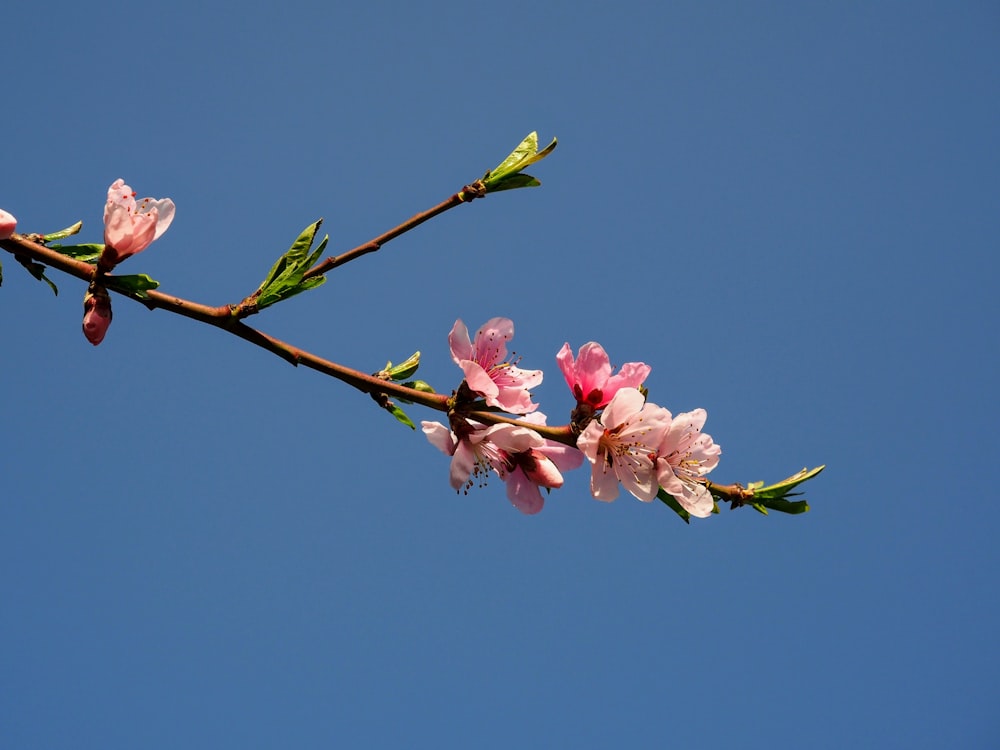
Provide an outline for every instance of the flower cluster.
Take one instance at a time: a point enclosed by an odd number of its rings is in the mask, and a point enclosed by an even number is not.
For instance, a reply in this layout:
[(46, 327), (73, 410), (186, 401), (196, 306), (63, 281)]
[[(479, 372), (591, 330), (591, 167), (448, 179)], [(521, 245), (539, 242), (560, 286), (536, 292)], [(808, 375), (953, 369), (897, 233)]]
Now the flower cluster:
[[(452, 458), (450, 477), (453, 488), (464, 491), (495, 473), (506, 483), (508, 499), (523, 513), (538, 513), (544, 503), (540, 490), (562, 487), (562, 473), (589, 461), (591, 470), (590, 491), (597, 500), (612, 501), (619, 495), (619, 485), (646, 503), (664, 492), (694, 517), (707, 517), (716, 505), (703, 479), (717, 464), (722, 450), (702, 431), (707, 415), (703, 408), (673, 416), (669, 410), (647, 401), (641, 386), (652, 369), (643, 362), (625, 363), (615, 375), (606, 351), (594, 341), (582, 346), (575, 357), (567, 342), (555, 358), (576, 402), (566, 444), (542, 437), (532, 426), (545, 426), (545, 416), (538, 411), (529, 390), (542, 382), (542, 371), (520, 369), (507, 359), (507, 343), (513, 336), (513, 323), (507, 318), (490, 319), (471, 341), (465, 324), (457, 320), (449, 336), (452, 358), (461, 369), (465, 378), (453, 396), (448, 425), (424, 420), (423, 430), (430, 442)], [(515, 423), (483, 424), (467, 415), (485, 406), (521, 417)]]

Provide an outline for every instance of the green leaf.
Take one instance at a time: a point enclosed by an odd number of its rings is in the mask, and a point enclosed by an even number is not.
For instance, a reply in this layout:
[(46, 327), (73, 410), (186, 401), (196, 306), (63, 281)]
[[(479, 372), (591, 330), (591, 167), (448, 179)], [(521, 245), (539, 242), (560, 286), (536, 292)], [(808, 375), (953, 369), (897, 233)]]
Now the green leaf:
[(402, 409), (394, 404), (387, 410), (401, 423), (415, 430), (415, 425)]
[(482, 180), (487, 192), (493, 192), (509, 189), (537, 186), (541, 184), (538, 180), (528, 175), (518, 175), (526, 168), (540, 161), (549, 155), (557, 145), (557, 139), (553, 138), (552, 142), (542, 151), (538, 151), (538, 139), (537, 132), (532, 132), (495, 168), (485, 174)]
[(809, 504), (804, 500), (791, 501), (787, 498), (801, 495), (801, 492), (791, 492), (795, 487), (813, 478), (823, 471), (825, 464), (810, 470), (805, 468), (793, 475), (777, 483), (765, 487), (762, 482), (751, 483), (748, 487), (753, 489), (753, 496), (750, 504), (761, 513), (767, 515), (767, 509), (792, 514), (801, 514), (809, 511)]
[[(434, 389), (427, 383), (421, 380), (414, 381), (409, 381), (402, 383), (403, 386), (409, 388), (425, 393), (435, 393)], [(411, 404), (413, 401), (397, 396), (399, 400), (405, 403)]]
[(689, 512), (684, 509), (673, 496), (669, 494), (661, 487), (658, 492), (656, 497), (669, 507), (686, 523), (690, 524), (690, 520), (691, 516)]
[(47, 233), (42, 236), (44, 242), (47, 243), (56, 240), (64, 239), (64, 238), (78, 233), (81, 229), (83, 225), (83, 221), (78, 221), (78, 222), (64, 229), (51, 233)]
[(418, 350), (403, 362), (397, 365), (392, 365), (391, 361), (387, 362), (384, 372), (387, 379), (394, 381), (403, 381), (415, 374), (419, 366), (420, 360), (420, 353)]
[(155, 289), (159, 286), (159, 282), (151, 278), (145, 274), (138, 274), (136, 275), (110, 276), (105, 279), (106, 286), (115, 289), (140, 300), (148, 299), (148, 290)]
[(96, 263), (104, 249), (104, 244), (92, 243), (87, 244), (71, 245), (52, 244), (49, 248), (80, 261), (90, 263)]
[(326, 281), (325, 276), (317, 276), (303, 280), (304, 273), (314, 265), (327, 246), (329, 235), (325, 236), (314, 252), (310, 253), (311, 247), (323, 219), (307, 227), (298, 237), (287, 252), (277, 260), (260, 286), (251, 298), (259, 310), (321, 285)]
[(798, 485), (813, 478), (823, 471), (825, 464), (810, 470), (805, 468), (793, 475), (775, 484), (765, 487), (760, 482), (749, 485), (754, 488), (753, 499), (758, 502), (764, 500), (779, 499), (789, 495), (790, 491)]
[(46, 268), (44, 265), (35, 262), (30, 259), (17, 256), (15, 256), (19, 263), (35, 278), (40, 281), (44, 281), (52, 290), (54, 295), (58, 296), (58, 290), (56, 286), (51, 280), (46, 277), (44, 272)]
[(773, 498), (760, 503), (764, 506), (773, 510), (790, 514), (801, 514), (809, 511), (810, 507), (806, 501), (790, 501), (779, 498)]
[(531, 187), (540, 186), (542, 182), (528, 174), (518, 173), (499, 179), (489, 188), (488, 192), (494, 192), (525, 187)]

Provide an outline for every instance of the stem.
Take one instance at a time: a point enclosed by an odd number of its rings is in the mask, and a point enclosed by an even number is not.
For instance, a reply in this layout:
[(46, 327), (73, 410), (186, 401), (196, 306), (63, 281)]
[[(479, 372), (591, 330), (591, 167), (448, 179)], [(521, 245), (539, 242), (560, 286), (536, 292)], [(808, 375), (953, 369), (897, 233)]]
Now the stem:
[(735, 483), (727, 485), (722, 485), (714, 483), (706, 479), (699, 480), (708, 488), (712, 495), (721, 498), (726, 502), (730, 502), (732, 508), (740, 507), (750, 500), (754, 497), (754, 491), (745, 487), (739, 483)]
[[(0, 246), (17, 257), (27, 258), (64, 272), (89, 283), (95, 281), (123, 296), (140, 302), (150, 309), (160, 309), (212, 325), (239, 337), (282, 358), (294, 365), (303, 365), (342, 381), (365, 393), (383, 393), (405, 399), (423, 406), (441, 411), (448, 411), (448, 395), (423, 392), (349, 368), (300, 349), (238, 321), (232, 315), (233, 307), (229, 305), (214, 307), (198, 303), (154, 290), (148, 291), (145, 299), (139, 300), (115, 287), (115, 276), (99, 274), (95, 266), (69, 257), (15, 233), (10, 239), (0, 241)], [(498, 421), (498, 415), (484, 415), (483, 421), (490, 423)]]
[(386, 243), (434, 217), (462, 203), (470, 202), (476, 198), (485, 196), (485, 192), (477, 187), (478, 183), (466, 186), (446, 200), (426, 211), (416, 214), (406, 221), (381, 235), (340, 255), (329, 257), (321, 261), (302, 275), (304, 279), (323, 274), (358, 257), (378, 250)]

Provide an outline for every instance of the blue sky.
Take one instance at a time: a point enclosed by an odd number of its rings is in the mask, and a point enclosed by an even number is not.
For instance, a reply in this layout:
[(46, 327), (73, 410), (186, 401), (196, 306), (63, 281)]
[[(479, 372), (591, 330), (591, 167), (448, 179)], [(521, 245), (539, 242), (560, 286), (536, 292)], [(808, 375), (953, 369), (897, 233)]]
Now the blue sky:
[(530, 130), (561, 145), (534, 173), (545, 184), (464, 205), (330, 275), (329, 282), (250, 321), (269, 333), (366, 372), (421, 349), (423, 377), (443, 392), (459, 384), (446, 339), (456, 317), (475, 327), (497, 314), (512, 317), (523, 366), (546, 370), (537, 398), (552, 423), (565, 421), (573, 405), (553, 359), (563, 342), (601, 341), (615, 362), (650, 362), (650, 397), (676, 412), (702, 407), (723, 454), (716, 481), (777, 480), (805, 466), (829, 466), (807, 489), (813, 511), (799, 518), (734, 511), (686, 526), (664, 507), (624, 496), (609, 506), (589, 498), (586, 472), (574, 472), (534, 518), (513, 510), (499, 481), (461, 496), (448, 487), (448, 459), (345, 385), (289, 365), (217, 330), (116, 298), (109, 337), (95, 349), (79, 333), (83, 283), (54, 273), (58, 298), (3, 253), (3, 449), (0, 453), (0, 735), (6, 748), (371, 747), (988, 747), (997, 745), (997, 508), (990, 489), (996, 442), (1000, 11), (994, 3), (575, 4), (250, 4), (235, 10), (200, 2), (140, 7), (54, 2), (5, 9), (1, 206), (18, 216), (20, 231), (50, 231), (83, 219), (82, 241), (100, 241), (105, 189), (116, 178), (179, 207), (170, 232), (120, 271), (153, 275), (166, 291), (211, 305), (240, 301), (305, 225), (323, 216), (334, 253), (350, 248), (443, 199), (494, 165)]

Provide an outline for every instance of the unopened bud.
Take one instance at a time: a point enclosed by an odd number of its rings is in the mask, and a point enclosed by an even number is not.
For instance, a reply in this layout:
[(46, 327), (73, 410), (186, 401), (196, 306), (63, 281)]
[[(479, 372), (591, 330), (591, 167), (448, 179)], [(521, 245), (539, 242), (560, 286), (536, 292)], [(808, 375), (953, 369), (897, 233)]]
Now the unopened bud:
[(96, 346), (102, 343), (112, 319), (111, 298), (104, 287), (92, 284), (85, 295), (84, 300), (84, 314), (82, 328), (85, 336), (89, 342)]
[(17, 221), (15, 217), (9, 213), (1, 209), (0, 210), (0, 240), (10, 238), (16, 228)]

